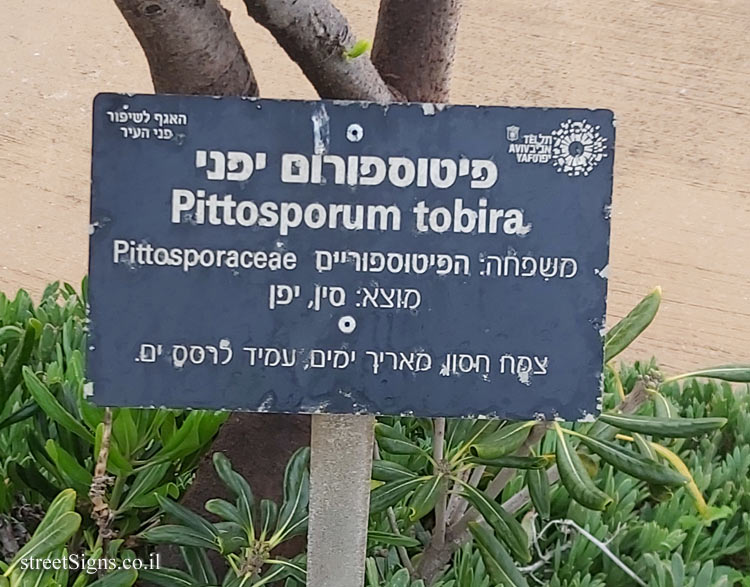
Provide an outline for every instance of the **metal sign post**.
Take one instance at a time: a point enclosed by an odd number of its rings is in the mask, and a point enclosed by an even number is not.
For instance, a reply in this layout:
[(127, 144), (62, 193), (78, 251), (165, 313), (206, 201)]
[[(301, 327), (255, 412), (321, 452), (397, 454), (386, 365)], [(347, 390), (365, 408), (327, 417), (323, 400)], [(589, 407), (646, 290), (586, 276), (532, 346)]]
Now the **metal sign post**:
[(313, 414), (309, 555), (310, 584), (316, 587), (356, 587), (363, 582), (373, 415), (583, 419), (598, 412), (601, 391), (615, 119), (608, 110), (488, 107), (102, 94), (94, 104), (89, 300), (90, 306), (89, 367), (94, 402), (114, 406), (157, 406)]

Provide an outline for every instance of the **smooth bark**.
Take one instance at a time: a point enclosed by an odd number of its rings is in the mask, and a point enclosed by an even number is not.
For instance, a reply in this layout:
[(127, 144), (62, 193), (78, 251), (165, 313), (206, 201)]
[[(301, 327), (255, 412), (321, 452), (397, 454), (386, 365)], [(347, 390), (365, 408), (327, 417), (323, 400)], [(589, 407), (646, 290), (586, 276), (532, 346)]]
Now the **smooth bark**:
[(365, 100), (383, 103), (393, 101), (394, 97), (367, 55), (363, 54), (355, 58), (348, 58), (345, 54), (357, 42), (346, 19), (329, 0), (244, 0), (249, 15), (264, 27), (268, 29), (292, 60), (296, 62), (322, 98), (353, 100)]
[[(401, 100), (436, 102), (447, 102), (462, 0), (382, 0), (373, 51), (373, 60), (366, 54), (351, 58), (346, 55), (357, 41), (347, 21), (329, 0), (244, 0), (249, 15), (270, 31), (292, 60), (297, 63), (322, 98), (367, 100), (383, 103)], [(228, 14), (216, 0), (114, 0), (136, 36), (147, 57), (155, 90), (160, 93), (257, 96), (258, 88), (251, 67), (231, 25)], [(310, 417), (234, 414), (221, 430), (212, 449), (224, 451), (261, 496), (275, 497), (281, 488), (282, 471), (288, 457), (298, 446), (309, 443)], [(199, 511), (205, 498), (220, 493), (207, 456), (199, 468), (197, 479), (185, 496), (185, 501)], [(442, 560), (452, 546), (449, 533), (448, 542), (430, 554)], [(433, 559), (428, 566), (439, 570), (441, 561)]]
[[(216, 0), (114, 0), (142, 46), (149, 64), (155, 89), (157, 93), (258, 96), (258, 88), (251, 67), (231, 25), (228, 14)], [(200, 514), (207, 515), (203, 507), (207, 499), (226, 495), (226, 490), (215, 474), (212, 462), (212, 452), (221, 451), (230, 459), (235, 469), (245, 477), (258, 497), (280, 500), (282, 495), (284, 471), (287, 461), (298, 448), (310, 444), (310, 417), (302, 415), (275, 415), (237, 412), (233, 414), (222, 427), (214, 441), (210, 452), (200, 463), (195, 480), (183, 497), (182, 503)], [(279, 548), (279, 555), (292, 556), (304, 550), (304, 538), (297, 538)], [(173, 549), (172, 553), (165, 556), (165, 565), (180, 565), (179, 554)], [(222, 563), (215, 557), (214, 563), (219, 567)]]
[(229, 20), (229, 14), (217, 0), (114, 0), (142, 47), (148, 61), (155, 91), (159, 93), (256, 96), (258, 92), (258, 87), (250, 65)]
[(454, 59), (458, 26), (460, 19), (462, 0), (381, 0), (378, 20), (372, 55), (373, 62), (387, 84), (396, 92), (410, 101), (435, 102), (448, 102), (452, 68)]

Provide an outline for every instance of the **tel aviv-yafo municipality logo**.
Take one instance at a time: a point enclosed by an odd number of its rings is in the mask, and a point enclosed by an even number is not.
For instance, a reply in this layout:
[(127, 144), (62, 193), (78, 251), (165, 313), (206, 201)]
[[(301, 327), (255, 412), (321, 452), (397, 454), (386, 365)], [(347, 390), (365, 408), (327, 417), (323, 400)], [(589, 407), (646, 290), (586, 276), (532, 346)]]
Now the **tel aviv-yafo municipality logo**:
[(540, 133), (523, 134), (517, 125), (506, 126), (506, 138), (509, 143), (507, 152), (514, 155), (517, 163), (524, 164), (552, 164), (558, 172), (572, 177), (589, 175), (602, 159), (607, 158), (606, 145), (607, 139), (600, 134), (600, 126), (591, 124), (585, 120), (575, 121), (569, 119), (560, 124), (559, 128), (548, 134)]
[(561, 124), (559, 129), (552, 131), (553, 140), (552, 151), (552, 161), (558, 172), (565, 173), (570, 176), (588, 175), (598, 164), (601, 160), (607, 156), (605, 143), (608, 140), (599, 133), (600, 126), (593, 126), (585, 120), (581, 121), (573, 121), (569, 119)]

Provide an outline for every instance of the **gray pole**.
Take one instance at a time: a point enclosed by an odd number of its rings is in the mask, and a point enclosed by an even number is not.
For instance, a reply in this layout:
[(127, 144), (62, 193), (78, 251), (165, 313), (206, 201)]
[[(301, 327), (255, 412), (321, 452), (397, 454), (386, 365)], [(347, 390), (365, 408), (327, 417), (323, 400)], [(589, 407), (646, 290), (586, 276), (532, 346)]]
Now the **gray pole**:
[(364, 584), (366, 547), (375, 418), (371, 416), (333, 415), (313, 415), (311, 439), (311, 472), (310, 517), (308, 533), (308, 587), (359, 587)]

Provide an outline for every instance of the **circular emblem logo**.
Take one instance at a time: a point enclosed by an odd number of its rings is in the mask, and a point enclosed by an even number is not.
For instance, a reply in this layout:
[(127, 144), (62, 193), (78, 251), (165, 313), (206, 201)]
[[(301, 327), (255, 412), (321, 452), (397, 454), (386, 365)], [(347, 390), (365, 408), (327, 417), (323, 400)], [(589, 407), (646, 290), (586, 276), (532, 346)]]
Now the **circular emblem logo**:
[(584, 121), (575, 121), (567, 120), (561, 124), (559, 129), (551, 132), (553, 137), (552, 162), (558, 172), (565, 173), (570, 176), (588, 175), (607, 154), (605, 151), (607, 138), (601, 136), (599, 132), (600, 126), (594, 126)]

